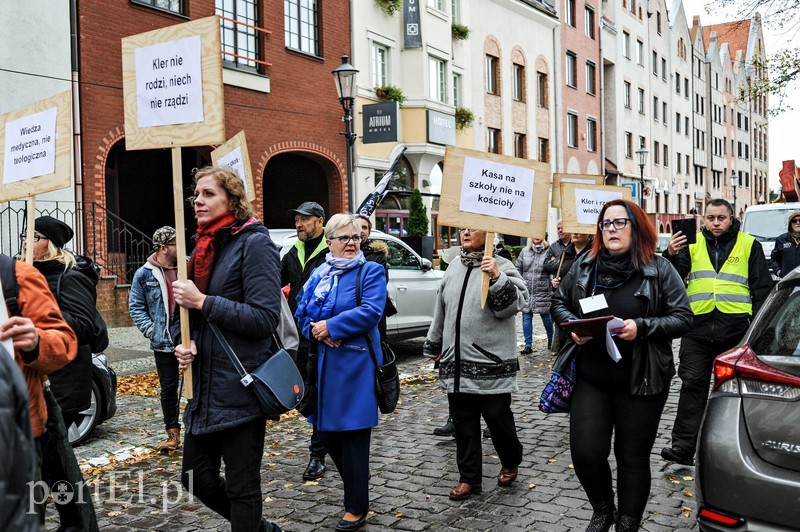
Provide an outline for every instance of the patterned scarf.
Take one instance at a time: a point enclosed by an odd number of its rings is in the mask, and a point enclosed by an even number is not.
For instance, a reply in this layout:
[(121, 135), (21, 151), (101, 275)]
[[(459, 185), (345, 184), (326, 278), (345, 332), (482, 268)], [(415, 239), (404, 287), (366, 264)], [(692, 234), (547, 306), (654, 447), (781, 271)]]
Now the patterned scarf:
[[(479, 251), (466, 251), (462, 246), (460, 258), (463, 264), (468, 267), (480, 267), (484, 254), (483, 250)], [(495, 253), (493, 250), (492, 257)]]
[(366, 261), (362, 251), (352, 258), (335, 257), (330, 251), (326, 256), (326, 262), (315, 269), (303, 287), (303, 289), (297, 297), (298, 306), (295, 316), (299, 318), (305, 313), (314, 321), (318, 321), (321, 317), (329, 315), (336, 298), (336, 291), (338, 287), (338, 277), (347, 271), (358, 267)]
[(195, 250), (188, 264), (188, 275), (194, 282), (200, 291), (205, 294), (208, 286), (215, 257), (215, 249), (213, 243), (215, 233), (221, 229), (230, 226), (236, 221), (232, 212), (227, 212), (198, 227), (196, 237), (196, 245)]

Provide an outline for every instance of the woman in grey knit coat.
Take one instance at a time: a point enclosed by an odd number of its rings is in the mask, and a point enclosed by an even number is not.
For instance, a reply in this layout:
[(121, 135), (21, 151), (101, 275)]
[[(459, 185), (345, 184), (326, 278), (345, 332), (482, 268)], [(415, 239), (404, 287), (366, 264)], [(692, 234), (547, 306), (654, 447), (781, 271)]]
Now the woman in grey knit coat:
[[(512, 392), (517, 390), (516, 374), (519, 369), (516, 348), (515, 315), (528, 304), (528, 294), (524, 281), (512, 263), (501, 257), (483, 257), (486, 232), (477, 230), (461, 229), (462, 246), (460, 260), (455, 260), (446, 271), (438, 294), (433, 318), (423, 350), (425, 355), (439, 361), (441, 386), (447, 390), (451, 416), (455, 427), (459, 483), (449, 494), (451, 500), (464, 500), (474, 493), (480, 493), (482, 486), (482, 447), (480, 421), (482, 415), (491, 433), (491, 438), (502, 465), (497, 481), (499, 486), (508, 486), (516, 479), (522, 456), (522, 446), (517, 436), (513, 414), (510, 408)], [(485, 271), (491, 279), (485, 307), (481, 308), (480, 300), (482, 275)]]
[(553, 325), (550, 313), (550, 306), (552, 291), (550, 275), (545, 269), (546, 254), (548, 243), (540, 239), (531, 239), (529, 245), (521, 250), (516, 262), (516, 267), (524, 279), (530, 295), (529, 304), (522, 311), (522, 323), (525, 346), (521, 354), (526, 355), (532, 353), (533, 320), (534, 313), (540, 315), (547, 337), (549, 350), (553, 336)]

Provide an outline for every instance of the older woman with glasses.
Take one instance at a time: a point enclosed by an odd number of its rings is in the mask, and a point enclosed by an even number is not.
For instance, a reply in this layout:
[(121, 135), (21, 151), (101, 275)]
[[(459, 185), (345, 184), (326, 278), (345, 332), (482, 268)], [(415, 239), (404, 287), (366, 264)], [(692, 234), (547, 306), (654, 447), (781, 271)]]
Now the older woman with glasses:
[(337, 531), (355, 531), (365, 523), (369, 509), (369, 454), (371, 430), (378, 423), (378, 408), (375, 377), (376, 369), (373, 353), (379, 365), (383, 363), (378, 324), (383, 314), (386, 298), (386, 280), (383, 266), (375, 262), (366, 261), (361, 250), (361, 226), (351, 214), (336, 214), (330, 218), (325, 228), (325, 236), (329, 249), (325, 263), (314, 270), (298, 296), (296, 316), (302, 334), (312, 341), (312, 352), (317, 352), (317, 411), (308, 418), (315, 427), (343, 480), (345, 513), (336, 526)]
[[(525, 281), (511, 261), (497, 256), (484, 256), (486, 231), (461, 228), (461, 256), (449, 265), (442, 280), (435, 305), (433, 318), (423, 348), (423, 355), (439, 361), (441, 387), (446, 388), (451, 417), (455, 428), (459, 482), (449, 494), (450, 500), (460, 501), (482, 491), (482, 448), (480, 417), (484, 418), (501, 464), (496, 483), (502, 487), (510, 486), (516, 479), (523, 449), (517, 434), (511, 403), (511, 393), (517, 390), (516, 374), (519, 369), (516, 347), (515, 315), (528, 305), (529, 297)], [(484, 273), (489, 275), (490, 283), (485, 306), (481, 308), (481, 286)]]
[[(570, 445), (574, 468), (594, 510), (586, 531), (607, 531), (616, 522), (616, 531), (638, 530), (650, 492), (650, 456), (674, 371), (672, 340), (688, 331), (692, 323), (692, 314), (684, 285), (677, 272), (667, 260), (655, 254), (657, 234), (643, 210), (628, 200), (615, 200), (605, 204), (599, 215), (598, 226), (591, 251), (578, 260), (562, 281), (552, 300), (552, 312), (556, 322), (612, 315), (622, 320), (622, 325), (610, 331), (620, 358), (613, 358), (606, 345), (606, 335), (580, 336), (573, 331), (564, 348), (573, 350), (576, 363), (576, 378), (570, 410)], [(618, 514), (615, 507), (611, 468), (608, 461), (613, 433), (617, 469)]]

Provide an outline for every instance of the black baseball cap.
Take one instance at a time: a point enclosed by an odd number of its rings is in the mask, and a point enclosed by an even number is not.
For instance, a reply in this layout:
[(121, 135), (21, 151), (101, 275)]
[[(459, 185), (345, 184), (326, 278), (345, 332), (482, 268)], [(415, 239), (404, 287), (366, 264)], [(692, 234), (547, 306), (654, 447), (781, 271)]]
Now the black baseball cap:
[(312, 216), (319, 217), (325, 219), (325, 212), (323, 208), (317, 203), (312, 201), (308, 201), (301, 204), (298, 208), (287, 211), (291, 214), (298, 214), (308, 216)]

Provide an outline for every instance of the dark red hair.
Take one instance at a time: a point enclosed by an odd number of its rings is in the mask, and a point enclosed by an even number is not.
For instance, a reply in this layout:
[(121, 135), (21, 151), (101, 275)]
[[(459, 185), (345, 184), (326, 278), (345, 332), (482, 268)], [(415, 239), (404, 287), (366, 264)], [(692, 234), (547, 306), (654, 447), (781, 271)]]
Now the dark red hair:
[[(613, 206), (623, 206), (626, 210), (631, 221), (631, 259), (635, 269), (640, 270), (643, 265), (647, 265), (652, 261), (656, 250), (657, 240), (657, 234), (655, 228), (643, 210), (638, 205), (631, 201), (622, 199), (618, 199), (607, 202), (602, 208), (598, 217), (598, 224), (603, 220), (606, 210)], [(592, 245), (591, 255), (593, 258), (597, 257), (602, 249), (604, 249), (602, 231), (598, 225)]]

